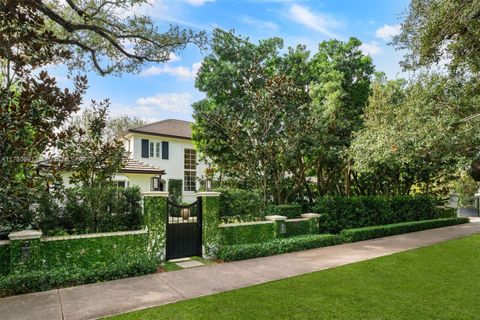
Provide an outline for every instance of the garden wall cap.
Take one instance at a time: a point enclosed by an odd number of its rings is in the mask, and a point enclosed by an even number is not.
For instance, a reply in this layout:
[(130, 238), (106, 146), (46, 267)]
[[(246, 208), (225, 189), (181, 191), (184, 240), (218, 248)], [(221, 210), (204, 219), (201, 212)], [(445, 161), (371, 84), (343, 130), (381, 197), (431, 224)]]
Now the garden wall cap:
[(24, 231), (12, 232), (8, 235), (8, 236), (10, 240), (21, 240), (34, 239), (38, 239), (42, 236), (42, 232), (39, 230), (22, 230)]
[(151, 191), (149, 192), (145, 192), (141, 194), (144, 196), (151, 196), (168, 197), (169, 195), (169, 193), (164, 191)]
[(200, 192), (196, 193), (196, 196), (199, 197), (216, 197), (220, 196), (221, 193), (220, 192), (210, 191), (206, 191), (204, 192)]
[(286, 216), (276, 215), (268, 215), (264, 217), (266, 218), (265, 219), (269, 221), (283, 221), (287, 219), (287, 217)]
[(300, 217), (305, 218), (317, 218), (321, 217), (321, 214), (315, 213), (305, 213), (300, 215), (302, 216)]

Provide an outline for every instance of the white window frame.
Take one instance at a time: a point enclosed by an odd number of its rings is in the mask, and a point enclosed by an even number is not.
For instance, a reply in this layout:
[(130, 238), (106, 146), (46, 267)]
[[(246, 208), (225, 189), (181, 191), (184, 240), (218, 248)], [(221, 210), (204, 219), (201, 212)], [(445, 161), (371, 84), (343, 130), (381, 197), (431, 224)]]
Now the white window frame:
[(149, 157), (152, 158), (154, 157), (155, 152), (154, 148), (155, 150), (155, 143), (153, 141), (149, 141)]
[[(195, 192), (196, 190), (197, 185), (196, 181), (197, 177), (197, 165), (198, 167), (197, 158), (197, 154), (195, 149), (193, 148), (184, 148), (184, 179), (183, 183), (184, 187), (183, 186), (185, 192)], [(190, 168), (186, 168), (187, 166), (186, 158), (187, 152), (191, 152), (192, 150), (195, 154), (194, 165), (193, 163), (194, 168), (192, 170), (190, 162), (189, 165)], [(193, 188), (192, 190), (192, 186), (190, 178), (193, 173)], [(187, 180), (187, 176), (189, 177)], [(188, 160), (191, 161), (191, 159)]]

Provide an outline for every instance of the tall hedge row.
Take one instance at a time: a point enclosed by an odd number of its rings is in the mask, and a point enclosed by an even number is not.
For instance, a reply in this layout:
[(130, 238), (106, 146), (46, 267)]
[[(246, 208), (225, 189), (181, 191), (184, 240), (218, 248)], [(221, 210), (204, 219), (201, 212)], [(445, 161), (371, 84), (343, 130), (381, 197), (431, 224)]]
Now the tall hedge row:
[(221, 243), (224, 245), (242, 244), (251, 243), (258, 243), (272, 240), (275, 238), (274, 231), (274, 223), (256, 223), (254, 224), (234, 225), (230, 226), (220, 227)]
[(355, 196), (353, 197), (326, 197), (321, 199), (315, 204), (314, 211), (321, 214), (320, 223), (320, 232), (333, 233), (337, 233), (344, 229), (356, 228), (368, 226), (382, 225), (410, 221), (426, 220), (447, 217), (451, 216), (454, 212), (441, 210), (437, 207), (439, 203), (433, 198), (429, 196), (397, 196), (391, 197), (369, 196)]

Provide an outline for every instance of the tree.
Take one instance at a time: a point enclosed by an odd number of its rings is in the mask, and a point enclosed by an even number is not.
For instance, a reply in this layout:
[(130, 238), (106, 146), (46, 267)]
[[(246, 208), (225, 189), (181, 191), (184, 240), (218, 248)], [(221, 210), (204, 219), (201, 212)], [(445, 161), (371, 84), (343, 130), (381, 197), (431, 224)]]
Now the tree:
[(446, 61), (451, 71), (470, 71), (474, 73), (480, 72), (480, 56), (477, 51), (480, 46), (480, 3), (475, 0), (412, 0), (402, 24), (402, 32), (393, 38), (393, 43), (398, 49), (409, 49), (403, 62), (404, 67), (414, 69)]
[[(121, 115), (119, 116), (109, 116), (106, 120), (106, 126), (104, 131), (102, 134), (103, 139), (107, 141), (114, 140), (121, 138), (127, 133), (129, 129), (140, 126), (145, 125), (147, 122), (139, 117), (135, 116)], [(72, 124), (76, 127), (81, 128), (85, 131), (87, 130), (90, 123), (97, 115), (94, 109), (85, 109), (79, 114), (74, 116), (70, 122)]]
[(371, 58), (363, 54), (360, 48), (361, 42), (355, 38), (350, 38), (348, 42), (333, 40), (322, 42), (319, 46), (319, 51), (312, 59), (310, 66), (313, 78), (311, 83), (310, 94), (312, 101), (312, 109), (317, 119), (316, 124), (315, 147), (310, 154), (309, 161), (314, 168), (313, 173), (316, 177), (318, 191), (320, 195), (331, 194), (344, 194), (349, 195), (351, 191), (350, 181), (355, 174), (351, 169), (351, 160), (346, 152), (353, 138), (353, 133), (357, 131), (362, 127), (363, 121), (362, 116), (368, 100), (371, 78), (374, 71), (374, 67)]
[(81, 126), (73, 125), (67, 129), (75, 134), (68, 142), (61, 146), (60, 153), (62, 160), (65, 165), (64, 169), (71, 174), (69, 183), (81, 185), (87, 187), (95, 187), (104, 186), (109, 183), (114, 174), (120, 171), (126, 160), (124, 147), (121, 141), (114, 139), (106, 139), (108, 110), (109, 102), (106, 100), (99, 103), (93, 102), (93, 106), (88, 121)]
[(374, 193), (387, 194), (408, 194), (414, 184), (422, 188), (422, 192), (429, 193), (434, 182), (457, 171), (459, 165), (466, 159), (470, 159), (478, 154), (479, 132), (475, 123), (462, 121), (467, 115), (478, 109), (478, 101), (472, 100), (470, 95), (465, 92), (467, 79), (448, 77), (436, 74), (423, 74), (408, 82), (401, 80), (387, 82), (383, 79), (375, 83), (365, 115), (365, 128), (358, 132), (350, 150), (355, 163), (355, 168), (362, 174), (371, 174), (382, 175), (382, 180), (374, 187)]
[(293, 80), (278, 70), (278, 60), (282, 59), (277, 52), (282, 47), (282, 40), (275, 38), (261, 41), (258, 45), (250, 43), (248, 39), (217, 29), (214, 33), (212, 48), (212, 54), (206, 57), (199, 71), (195, 86), (207, 94), (207, 98), (194, 104), (194, 113), (193, 138), (199, 150), (216, 164), (222, 172), (233, 179), (240, 179), (245, 184), (263, 191), (265, 201), (271, 196), (276, 203), (283, 203), (286, 199), (283, 187), (289, 173), (293, 172), (293, 159), (300, 155), (299, 150), (302, 137), (308, 129), (308, 95), (304, 87), (296, 85)]
[(0, 10), (7, 10), (13, 6), (29, 6), (46, 21), (47, 30), (53, 33), (54, 37), (49, 40), (57, 46), (71, 52), (72, 56), (67, 62), (72, 69), (92, 69), (102, 75), (112, 73), (135, 72), (147, 62), (165, 62), (169, 60), (172, 54), (181, 50), (188, 44), (194, 44), (200, 47), (204, 46), (206, 42), (206, 35), (204, 31), (196, 32), (171, 25), (168, 31), (161, 32), (150, 17), (135, 13), (135, 8), (143, 4), (148, 4), (148, 0), (117, 0), (83, 1), (71, 0), (62, 1), (52, 0), (6, 0), (5, 4), (1, 5)]

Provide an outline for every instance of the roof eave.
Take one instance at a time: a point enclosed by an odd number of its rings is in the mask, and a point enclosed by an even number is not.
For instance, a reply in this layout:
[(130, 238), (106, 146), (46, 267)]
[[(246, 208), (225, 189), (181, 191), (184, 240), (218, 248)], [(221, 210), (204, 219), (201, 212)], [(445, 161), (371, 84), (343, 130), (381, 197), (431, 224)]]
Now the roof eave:
[(177, 139), (190, 140), (192, 140), (192, 138), (190, 137), (181, 136), (164, 134), (151, 132), (144, 131), (132, 129), (130, 129), (129, 132), (131, 133), (135, 133), (149, 135), (165, 137)]

